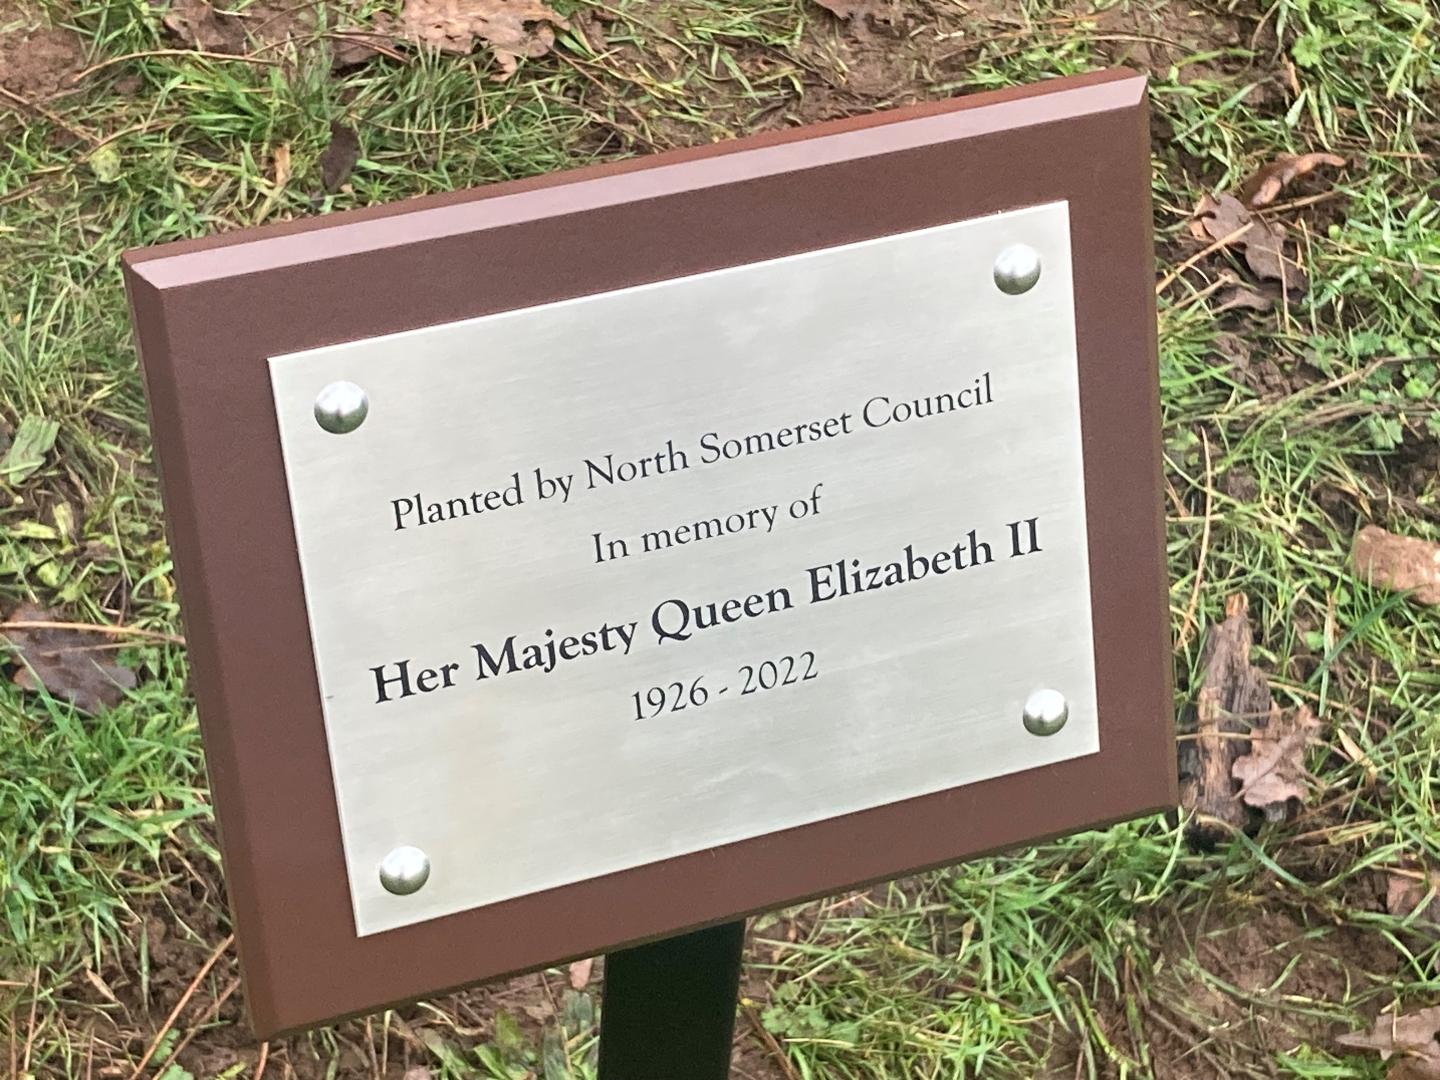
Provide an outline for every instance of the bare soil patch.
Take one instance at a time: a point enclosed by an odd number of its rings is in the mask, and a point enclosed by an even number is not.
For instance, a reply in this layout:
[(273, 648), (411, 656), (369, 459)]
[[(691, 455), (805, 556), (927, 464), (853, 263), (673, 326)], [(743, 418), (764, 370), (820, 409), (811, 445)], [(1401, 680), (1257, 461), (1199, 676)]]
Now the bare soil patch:
[[(1096, 1022), (1114, 1047), (1137, 1062), (1149, 1057), (1151, 1075), (1169, 1080), (1221, 1080), (1274, 1077), (1276, 1057), (1304, 1045), (1329, 1045), (1348, 1028), (1328, 1018), (1329, 1006), (1388, 980), (1399, 967), (1399, 954), (1375, 935), (1319, 922), (1301, 911), (1223, 901), (1142, 921), (1136, 929), (1135, 964), (1121, 971), (1123, 985), (1096, 996)], [(1059, 1033), (1044, 1079), (1055, 1080), (1076, 1076), (1074, 1037)], [(1068, 974), (1085, 983), (1096, 977), (1087, 963)], [(1104, 1062), (1099, 1075), (1118, 1078), (1122, 1072), (1116, 1062)]]
[(83, 41), (72, 30), (49, 25), (41, 14), (21, 7), (10, 0), (0, 0), (0, 86), (13, 94), (29, 99), (46, 97), (64, 88), (72, 75), (84, 68), (86, 57)]

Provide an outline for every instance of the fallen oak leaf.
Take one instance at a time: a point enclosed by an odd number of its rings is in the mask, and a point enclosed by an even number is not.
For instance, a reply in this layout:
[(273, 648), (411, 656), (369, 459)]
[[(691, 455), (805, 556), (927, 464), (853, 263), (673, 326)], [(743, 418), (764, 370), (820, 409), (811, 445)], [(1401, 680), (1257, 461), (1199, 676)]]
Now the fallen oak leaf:
[(507, 78), (517, 69), (519, 59), (543, 57), (553, 47), (556, 28), (568, 29), (569, 22), (542, 0), (406, 0), (396, 29), (399, 35), (418, 44), (429, 44), (440, 51), (460, 55), (471, 53), (478, 39), (489, 46), (501, 69), (500, 80)]
[(1252, 209), (1272, 204), (1289, 183), (1323, 165), (1340, 168), (1348, 164), (1345, 158), (1329, 153), (1317, 152), (1297, 156), (1283, 154), (1251, 176), (1241, 187), (1241, 199)]
[(1308, 706), (1302, 706), (1290, 713), (1273, 706), (1263, 737), (1252, 731), (1251, 751), (1233, 761), (1231, 775), (1242, 784), (1238, 797), (1247, 805), (1263, 811), (1270, 820), (1283, 820), (1293, 803), (1303, 803), (1308, 793), (1308, 784), (1304, 761), (1305, 752), (1321, 725)]
[(293, 4), (275, 0), (252, 0), (236, 10), (216, 10), (220, 0), (169, 0), (161, 20), (167, 31), (182, 43), (199, 51), (244, 56), (255, 46), (265, 46), (294, 39), (307, 43), (320, 35), (330, 41), (331, 68), (340, 69), (354, 66), (382, 52), (393, 54), (382, 42), (389, 37), (377, 31), (351, 26), (326, 30), (322, 25), (320, 3), (306, 0)]
[(1399, 536), (1377, 526), (1367, 525), (1360, 530), (1355, 539), (1351, 555), (1352, 568), (1357, 577), (1373, 586), (1395, 591), (1411, 591), (1414, 599), (1429, 605), (1440, 605), (1440, 544), (1416, 538)]
[(49, 692), (52, 696), (69, 702), (82, 711), (94, 715), (116, 704), (137, 684), (135, 673), (129, 669), (98, 658), (95, 635), (70, 628), (20, 629), (15, 624), (57, 621), (53, 613), (36, 605), (24, 604), (15, 610), (8, 621), (0, 624), (0, 641), (9, 646), (18, 662), (12, 681), (23, 689)]
[(1246, 235), (1243, 245), (1245, 261), (1259, 279), (1280, 281), (1286, 290), (1303, 291), (1308, 288), (1308, 277), (1297, 261), (1285, 253), (1285, 232), (1280, 225), (1256, 219), (1252, 228)]
[(1410, 1014), (1381, 1013), (1370, 1033), (1353, 1033), (1337, 1036), (1336, 1042), (1343, 1047), (1377, 1052), (1383, 1062), (1395, 1057), (1399, 1058), (1388, 1074), (1394, 1080), (1440, 1080), (1440, 1007), (1432, 1007)]
[(1204, 195), (1197, 205), (1191, 224), (1192, 235), (1201, 240), (1208, 238), (1218, 244), (1233, 248), (1241, 253), (1252, 272), (1260, 279), (1281, 281), (1287, 290), (1305, 290), (1308, 286), (1308, 279), (1299, 263), (1285, 254), (1285, 233), (1279, 225), (1267, 222), (1256, 216), (1232, 195), (1221, 193), (1216, 196)]
[(1253, 216), (1239, 200), (1224, 192), (1215, 197), (1207, 193), (1200, 198), (1191, 221), (1191, 232), (1196, 239), (1222, 241), (1248, 230), (1254, 220)]

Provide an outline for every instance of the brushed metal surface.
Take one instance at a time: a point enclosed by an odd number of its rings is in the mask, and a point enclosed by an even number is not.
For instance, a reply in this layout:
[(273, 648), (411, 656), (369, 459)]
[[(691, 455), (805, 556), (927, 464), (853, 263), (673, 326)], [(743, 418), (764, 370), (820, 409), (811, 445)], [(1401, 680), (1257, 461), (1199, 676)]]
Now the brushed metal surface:
[[(841, 247), (273, 358), (270, 363), (358, 934), (374, 933), (718, 845), (1096, 752), (1098, 740), (1067, 205), (1055, 203)], [(315, 422), (316, 395), (338, 380), (364, 387), (370, 405), (364, 425), (338, 439)], [(1017, 243), (1035, 250), (1045, 270), (1029, 292), (1007, 296), (993, 280), (997, 256)], [(401, 845), (422, 849), (431, 867), (424, 888), (404, 896), (385, 891), (379, 867)], [(1063, 693), (1069, 712), (1063, 730), (1040, 739), (1020, 722), (1027, 698), (1044, 687)], [(864, 587), (841, 596), (836, 565), (854, 560)], [(963, 835), (969, 814), (1004, 812), (956, 801), (955, 831)], [(931, 415), (894, 419), (894, 409), (929, 399)], [(906, 548), (946, 567), (922, 576)], [(651, 718), (649, 688), (660, 687), (665, 710)]]

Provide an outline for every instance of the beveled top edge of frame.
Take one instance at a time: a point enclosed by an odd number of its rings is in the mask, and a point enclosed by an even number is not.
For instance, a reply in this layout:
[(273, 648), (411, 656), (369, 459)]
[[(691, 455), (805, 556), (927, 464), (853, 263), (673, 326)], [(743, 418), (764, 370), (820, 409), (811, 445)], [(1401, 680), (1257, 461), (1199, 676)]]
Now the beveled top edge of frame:
[(1118, 68), (933, 102), (700, 146), (631, 158), (463, 190), (128, 251), (121, 258), (130, 275), (162, 290), (446, 237), (805, 169), (1138, 105), (1145, 92), (1147, 77), (1130, 69)]

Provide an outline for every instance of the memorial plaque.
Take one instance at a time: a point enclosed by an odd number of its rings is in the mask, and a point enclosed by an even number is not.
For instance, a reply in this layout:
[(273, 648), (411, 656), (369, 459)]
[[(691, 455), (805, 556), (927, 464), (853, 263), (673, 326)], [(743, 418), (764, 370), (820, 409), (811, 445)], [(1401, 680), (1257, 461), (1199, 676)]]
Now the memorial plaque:
[(132, 253), (127, 262), (250, 1007), (261, 1035), (642, 940), (1171, 804), (1173, 795), (1144, 80), (1117, 71), (401, 205)]

